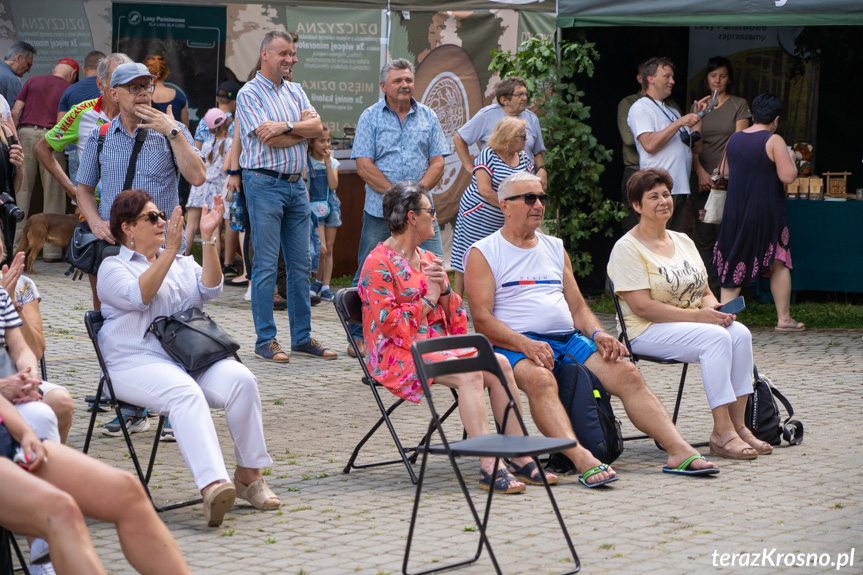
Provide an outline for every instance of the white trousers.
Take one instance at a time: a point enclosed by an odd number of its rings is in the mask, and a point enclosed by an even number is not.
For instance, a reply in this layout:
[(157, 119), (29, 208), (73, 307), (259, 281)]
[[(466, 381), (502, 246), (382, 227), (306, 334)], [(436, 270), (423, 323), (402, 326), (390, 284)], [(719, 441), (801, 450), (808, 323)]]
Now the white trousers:
[(58, 419), (52, 408), (42, 401), (34, 401), (16, 405), (17, 410), (29, 427), (33, 429), (39, 438), (45, 440), (45, 439), (60, 443), (60, 437), (58, 427)]
[(734, 321), (728, 328), (709, 324), (684, 322), (654, 323), (630, 343), (634, 353), (691, 363), (700, 363), (703, 383), (711, 410), (733, 402), (740, 396), (751, 394), (753, 390), (753, 357), (751, 334), (744, 325)]
[(198, 377), (197, 381), (176, 364), (156, 363), (125, 370), (115, 370), (110, 373), (117, 398), (122, 401), (151, 409), (160, 414), (169, 416), (178, 446), (200, 489), (215, 481), (230, 480), (211, 415), (210, 408), (224, 408), (229, 431), (235, 443), (235, 456), (239, 466), (257, 469), (273, 464), (267, 451), (262, 426), (262, 409), (255, 376), (246, 366), (232, 359), (226, 359), (218, 362)]

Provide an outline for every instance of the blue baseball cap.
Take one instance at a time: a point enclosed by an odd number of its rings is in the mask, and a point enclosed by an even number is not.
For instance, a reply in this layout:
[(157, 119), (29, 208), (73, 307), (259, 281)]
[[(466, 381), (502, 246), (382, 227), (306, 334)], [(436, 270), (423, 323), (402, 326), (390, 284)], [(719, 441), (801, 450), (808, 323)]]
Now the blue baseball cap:
[(112, 75), (111, 82), (111, 87), (114, 87), (126, 84), (137, 78), (144, 77), (155, 78), (155, 76), (149, 72), (148, 68), (143, 63), (125, 63), (116, 67)]

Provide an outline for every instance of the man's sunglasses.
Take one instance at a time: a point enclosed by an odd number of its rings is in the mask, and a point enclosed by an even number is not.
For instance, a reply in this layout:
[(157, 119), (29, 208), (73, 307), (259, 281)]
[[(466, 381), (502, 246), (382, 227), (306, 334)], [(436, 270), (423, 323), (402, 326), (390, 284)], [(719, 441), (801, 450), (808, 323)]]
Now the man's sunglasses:
[(431, 217), (435, 217), (436, 213), (436, 209), (434, 208), (425, 208), (421, 207), (415, 209), (419, 210), (423, 210), (428, 212)]
[(162, 219), (163, 221), (167, 221), (166, 215), (164, 211), (151, 211), (141, 214), (136, 218), (139, 219), (149, 218), (149, 222), (152, 224), (157, 224), (159, 219)]
[(547, 205), (549, 196), (545, 194), (527, 193), (504, 198), (508, 201), (510, 200), (523, 199), (524, 203), (529, 206), (533, 206), (538, 199), (542, 205), (545, 206)]

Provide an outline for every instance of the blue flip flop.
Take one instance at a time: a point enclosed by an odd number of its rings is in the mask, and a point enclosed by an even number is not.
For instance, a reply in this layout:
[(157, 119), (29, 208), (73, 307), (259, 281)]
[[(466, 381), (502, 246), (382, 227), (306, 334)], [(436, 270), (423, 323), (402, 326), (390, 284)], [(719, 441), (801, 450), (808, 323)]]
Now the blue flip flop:
[(578, 481), (583, 485), (589, 488), (593, 488), (613, 482), (620, 478), (616, 475), (609, 478), (592, 483), (588, 483), (586, 480), (594, 475), (608, 470), (609, 466), (606, 464), (600, 464), (600, 465), (590, 469), (578, 477)]
[(689, 466), (696, 460), (700, 459), (707, 461), (702, 455), (693, 455), (688, 458), (676, 468), (672, 468), (668, 466), (664, 466), (662, 470), (664, 473), (694, 476), (714, 475), (720, 473), (720, 469), (716, 468), (690, 469)]

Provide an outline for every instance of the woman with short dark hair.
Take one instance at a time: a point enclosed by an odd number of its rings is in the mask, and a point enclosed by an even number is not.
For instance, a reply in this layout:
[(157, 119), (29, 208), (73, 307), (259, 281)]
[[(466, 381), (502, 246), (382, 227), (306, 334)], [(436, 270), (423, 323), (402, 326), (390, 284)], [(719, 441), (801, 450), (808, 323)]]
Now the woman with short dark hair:
[(720, 282), (722, 302), (727, 302), (737, 297), (742, 287), (752, 285), (763, 275), (770, 276), (770, 285), (777, 313), (777, 324), (775, 330), (780, 332), (803, 331), (806, 325), (793, 319), (790, 313), (792, 259), (790, 252), (790, 237), (785, 209), (785, 197), (783, 185), (794, 181), (798, 175), (794, 155), (786, 146), (784, 139), (776, 133), (783, 110), (783, 104), (777, 96), (764, 93), (755, 98), (751, 107), (754, 125), (730, 137), (726, 152), (728, 183), (727, 196), (712, 263)]
[[(371, 251), (362, 268), (357, 290), (363, 305), (363, 325), (367, 365), (370, 374), (394, 394), (409, 401), (420, 403), (423, 391), (415, 372), (411, 349), (412, 341), (467, 333), (467, 319), (461, 297), (451, 289), (441, 260), (418, 245), (434, 236), (435, 211), (422, 184), (409, 181), (396, 184), (384, 194), (382, 208), (391, 236)], [(506, 391), (496, 377), (488, 373), (474, 372), (437, 377), (434, 382), (459, 390), (459, 413), (469, 437), (488, 434), (489, 430), (484, 391), (487, 387), (496, 421), (501, 421), (509, 400)], [(493, 470), (494, 458), (482, 458), (479, 487), (501, 493), (517, 493), (525, 490), (525, 484), (542, 485), (540, 472), (531, 458), (514, 458), (509, 470), (501, 461), (497, 470)], [(517, 409), (521, 412), (520, 398), (508, 360), (498, 354), (497, 358), (504, 373)], [(474, 355), (474, 349), (438, 351), (431, 356), (437, 360)], [(505, 433), (513, 435), (523, 435), (517, 417), (509, 417)], [(546, 472), (549, 483), (557, 483), (557, 477)]]
[(614, 283), (615, 293), (622, 298), (621, 306), (633, 353), (685, 362), (700, 363), (703, 383), (715, 424), (709, 442), (711, 454), (732, 459), (754, 459), (759, 455), (773, 452), (770, 444), (757, 439), (745, 425), (744, 414), (748, 396), (752, 393), (753, 357), (750, 330), (735, 321), (736, 316), (719, 311), (720, 305), (708, 286), (707, 271), (693, 242), (687, 235), (665, 229), (674, 209), (671, 193), (673, 182), (668, 173), (662, 169), (653, 168), (636, 172), (627, 183), (628, 198), (638, 217), (638, 224), (616, 242), (606, 270)]
[[(203, 206), (200, 227), (203, 246), (202, 267), (192, 257), (179, 255), (183, 237), (182, 208), (176, 207), (170, 219), (154, 205), (149, 195), (141, 190), (126, 190), (116, 197), (111, 207), (110, 226), (112, 235), (121, 246), (119, 255), (104, 259), (99, 269), (98, 294), (102, 304), (103, 326), (99, 334), (99, 342), (119, 400), (151, 409), (170, 418), (176, 440), (202, 494), (204, 513), (209, 526), (218, 526), (238, 496), (259, 509), (277, 509), (281, 503), (262, 478), (261, 468), (272, 464), (264, 439), (261, 404), (255, 377), (246, 366), (232, 359), (222, 359), (194, 378), (165, 352), (160, 343), (147, 329), (154, 319), (192, 308), (202, 309), (203, 303), (221, 295), (222, 273), (214, 236), (224, 212), (222, 196), (215, 196), (213, 211)], [(237, 464), (231, 484), (210, 412), (211, 408), (224, 408), (227, 425), (234, 440)]]

